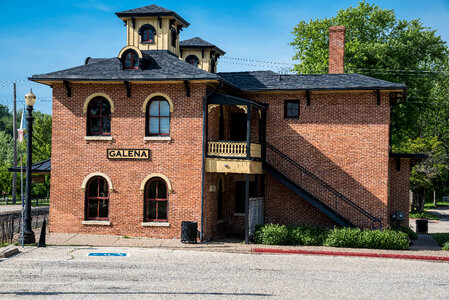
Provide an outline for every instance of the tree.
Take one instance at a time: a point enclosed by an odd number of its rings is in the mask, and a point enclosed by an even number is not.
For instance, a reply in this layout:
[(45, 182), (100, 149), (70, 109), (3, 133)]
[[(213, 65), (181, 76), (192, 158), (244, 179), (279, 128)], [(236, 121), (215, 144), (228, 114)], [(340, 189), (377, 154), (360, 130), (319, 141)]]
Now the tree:
[[(409, 101), (396, 105), (393, 110), (392, 119), (392, 140), (395, 145), (417, 137), (423, 133), (422, 125), (423, 121), (427, 120), (428, 108), (414, 102), (429, 98), (436, 84), (447, 79), (449, 49), (441, 37), (436, 35), (436, 31), (424, 26), (418, 18), (410, 21), (397, 19), (393, 10), (382, 9), (378, 6), (362, 1), (358, 6), (340, 10), (335, 17), (300, 22), (293, 30), (295, 38), (291, 44), (297, 51), (293, 59), (300, 62), (294, 66), (294, 71), (301, 73), (327, 73), (328, 67), (328, 26), (342, 25), (346, 27), (345, 58), (345, 71), (359, 73), (386, 80), (405, 84), (408, 88)], [(421, 118), (417, 121), (418, 116), (426, 116)]]

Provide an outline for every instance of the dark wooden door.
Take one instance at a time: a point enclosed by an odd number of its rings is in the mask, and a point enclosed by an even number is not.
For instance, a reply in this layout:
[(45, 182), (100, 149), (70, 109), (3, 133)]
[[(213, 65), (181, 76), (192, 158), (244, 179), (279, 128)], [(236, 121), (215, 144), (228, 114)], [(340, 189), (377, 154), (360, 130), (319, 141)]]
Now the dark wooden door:
[(230, 123), (231, 121), (230, 128), (230, 140), (235, 141), (246, 141), (247, 128), (246, 124), (246, 120), (247, 118), (245, 113), (232, 113)]

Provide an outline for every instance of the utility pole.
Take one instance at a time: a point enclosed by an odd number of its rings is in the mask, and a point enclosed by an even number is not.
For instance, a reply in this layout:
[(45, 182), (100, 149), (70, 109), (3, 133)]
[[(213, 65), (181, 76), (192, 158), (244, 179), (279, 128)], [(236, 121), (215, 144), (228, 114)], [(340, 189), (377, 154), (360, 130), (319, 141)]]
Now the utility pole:
[[(16, 168), (17, 162), (17, 138), (16, 117), (16, 83), (13, 83), (13, 143), (14, 147), (13, 152), (13, 168)], [(13, 174), (12, 193), (12, 204), (15, 205), (16, 203), (16, 190), (17, 174), (14, 170)]]

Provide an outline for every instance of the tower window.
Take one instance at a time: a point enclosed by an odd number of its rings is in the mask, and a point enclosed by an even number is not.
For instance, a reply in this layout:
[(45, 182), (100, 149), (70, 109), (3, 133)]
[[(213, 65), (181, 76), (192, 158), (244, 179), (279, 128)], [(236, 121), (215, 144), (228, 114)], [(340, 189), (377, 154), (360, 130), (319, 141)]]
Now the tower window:
[(123, 63), (124, 69), (138, 69), (139, 63), (139, 58), (136, 52), (132, 50), (130, 50), (126, 52), (125, 51)]
[(139, 34), (141, 37), (141, 42), (144, 43), (153, 43), (155, 42), (154, 38), (155, 38), (156, 31), (153, 26), (149, 25), (150, 24), (146, 24), (142, 26), (141, 26), (139, 30)]
[(198, 67), (199, 61), (198, 57), (194, 55), (189, 55), (186, 59), (185, 61), (190, 64), (196, 67)]

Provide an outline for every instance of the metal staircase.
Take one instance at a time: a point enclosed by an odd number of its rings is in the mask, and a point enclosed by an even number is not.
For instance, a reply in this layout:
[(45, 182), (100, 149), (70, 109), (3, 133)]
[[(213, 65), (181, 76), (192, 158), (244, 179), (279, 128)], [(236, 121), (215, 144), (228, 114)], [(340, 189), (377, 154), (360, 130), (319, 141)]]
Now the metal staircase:
[(271, 175), (335, 222), (339, 225), (345, 227), (382, 228), (382, 219), (374, 216), (352, 201), (315, 175), (270, 144), (266, 142), (266, 158), (263, 164), (264, 171)]

